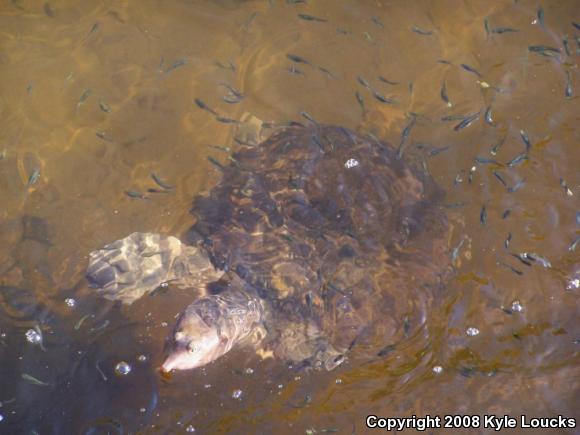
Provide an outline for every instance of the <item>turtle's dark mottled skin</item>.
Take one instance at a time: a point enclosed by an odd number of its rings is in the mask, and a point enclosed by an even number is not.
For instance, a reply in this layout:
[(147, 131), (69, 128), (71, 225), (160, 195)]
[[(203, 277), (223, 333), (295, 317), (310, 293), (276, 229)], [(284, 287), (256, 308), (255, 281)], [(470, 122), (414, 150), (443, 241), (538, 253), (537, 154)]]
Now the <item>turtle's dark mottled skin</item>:
[(428, 176), (399, 159), (391, 147), (343, 128), (317, 125), (281, 129), (256, 147), (245, 148), (233, 155), (234, 163), (224, 169), (222, 181), (208, 193), (194, 200), (192, 211), (195, 221), (183, 246), (176, 238), (136, 233), (91, 255), (88, 278), (110, 298), (130, 302), (164, 282), (201, 289), (202, 296), (192, 303), (182, 315), (170, 340), (170, 354), (163, 368), (167, 370), (200, 366), (229, 351), (235, 344), (255, 335), (263, 336), (261, 343), (279, 357), (291, 361), (303, 361), (330, 369), (341, 363), (345, 354), (363, 330), (371, 325), (386, 335), (393, 335), (399, 328), (403, 312), (413, 312), (414, 297), (423, 287), (436, 285), (446, 272), (447, 264), (445, 249), (447, 221), (438, 204), (440, 192)]

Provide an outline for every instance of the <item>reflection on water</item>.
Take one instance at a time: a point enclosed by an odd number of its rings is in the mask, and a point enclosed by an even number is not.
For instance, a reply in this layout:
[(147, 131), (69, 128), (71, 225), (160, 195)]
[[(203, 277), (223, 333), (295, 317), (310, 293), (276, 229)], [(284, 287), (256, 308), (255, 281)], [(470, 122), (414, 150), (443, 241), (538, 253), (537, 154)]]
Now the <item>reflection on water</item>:
[[(0, 431), (49, 433), (144, 430), (156, 433), (198, 431), (303, 433), (309, 431), (364, 432), (365, 415), (483, 414), (580, 417), (578, 339), (579, 210), (577, 62), (580, 51), (580, 9), (575, 1), (428, 2), (288, 1), (44, 2), (16, 0), (2, 3), (1, 17), (0, 243)], [(93, 296), (83, 279), (89, 252), (137, 230), (179, 235), (191, 224), (188, 212), (193, 196), (217, 183), (220, 173), (206, 157), (227, 164), (229, 152), (240, 146), (233, 140), (234, 124), (247, 111), (267, 122), (304, 121), (302, 111), (317, 120), (371, 133), (401, 149), (404, 157), (423, 163), (446, 193), (447, 214), (453, 227), (448, 251), (457, 271), (422, 323), (401, 343), (372, 358), (355, 350), (347, 363), (332, 372), (298, 373), (271, 359), (261, 360), (249, 349), (239, 349), (203, 369), (162, 379), (155, 371), (162, 358), (163, 341), (176, 316), (190, 300), (186, 291), (172, 290), (122, 309)], [(133, 368), (126, 376), (115, 375), (115, 364), (124, 360)], [(43, 346), (26, 341), (27, 330), (40, 331)], [(149, 176), (153, 172), (175, 188), (167, 192)]]

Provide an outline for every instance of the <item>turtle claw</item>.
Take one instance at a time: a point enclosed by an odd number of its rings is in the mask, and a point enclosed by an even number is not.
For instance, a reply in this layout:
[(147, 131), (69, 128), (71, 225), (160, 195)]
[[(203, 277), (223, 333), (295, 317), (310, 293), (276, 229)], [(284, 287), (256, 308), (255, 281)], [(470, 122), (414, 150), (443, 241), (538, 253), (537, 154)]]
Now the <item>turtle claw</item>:
[(106, 298), (112, 300), (119, 300), (129, 305), (144, 295), (151, 292), (164, 283), (175, 278), (171, 274), (174, 261), (182, 252), (181, 242), (174, 237), (148, 233), (140, 233), (136, 232), (123, 239), (118, 240), (96, 251), (91, 252), (86, 276), (90, 286), (94, 288)]

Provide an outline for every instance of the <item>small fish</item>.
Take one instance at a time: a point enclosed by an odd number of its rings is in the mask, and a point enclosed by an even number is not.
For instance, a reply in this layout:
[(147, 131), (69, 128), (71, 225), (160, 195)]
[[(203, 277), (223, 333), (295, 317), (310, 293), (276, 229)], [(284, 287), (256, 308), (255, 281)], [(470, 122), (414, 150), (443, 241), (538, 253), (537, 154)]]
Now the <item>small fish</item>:
[(525, 257), (520, 254), (516, 254), (512, 253), (511, 256), (517, 259), (523, 264), (529, 267), (533, 266), (532, 265), (532, 262), (530, 261)]
[(498, 264), (510, 270), (514, 273), (520, 276), (524, 275), (523, 274), (523, 272), (519, 270), (508, 264), (501, 262), (498, 263)]
[(136, 199), (146, 199), (146, 196), (138, 191), (127, 190), (123, 192), (131, 198)]
[(366, 113), (366, 110), (363, 97), (362, 96), (357, 90), (355, 93), (355, 95), (357, 100), (362, 110), (363, 114), (364, 117)]
[(495, 160), (480, 156), (476, 156), (475, 158), (475, 162), (479, 164), (494, 164), (499, 165), (499, 163)]
[(446, 150), (450, 149), (450, 146), (449, 146), (438, 147), (440, 148), (435, 147), (431, 148), (431, 149), (429, 152), (429, 156), (435, 156)]
[(397, 159), (401, 158), (404, 150), (404, 146), (414, 126), (416, 121), (416, 117), (414, 116), (413, 116), (410, 122), (406, 125), (401, 134), (399, 148), (398, 146), (397, 155)]
[(357, 76), (357, 81), (363, 86), (368, 89), (372, 91), (372, 88), (369, 82), (361, 76), (359, 76), (361, 75)]
[(542, 267), (547, 268), (551, 268), (552, 266), (550, 261), (544, 257), (540, 256), (541, 255), (534, 253), (524, 252), (519, 254), (519, 256), (535, 263), (539, 263)]
[(76, 324), (74, 327), (75, 330), (79, 330), (82, 325), (86, 319), (93, 316), (92, 314), (87, 314), (81, 318)]
[(465, 64), (460, 64), (461, 67), (465, 70), (476, 75), (477, 77), (482, 78), (482, 74), (477, 70), (469, 65)]
[(364, 33), (363, 31), (363, 36), (367, 41), (372, 42), (373, 38), (372, 37), (369, 33), (365, 31)]
[(507, 250), (508, 249), (512, 239), (512, 234), (513, 233), (509, 232), (504, 242), (504, 246)]
[(221, 116), (215, 116), (215, 119), (220, 122), (223, 123), (229, 124), (238, 123), (239, 121), (235, 119)]
[(223, 171), (225, 168), (225, 166), (221, 164), (221, 163), (211, 156), (208, 156), (207, 158), (209, 162), (216, 166), (219, 169)]
[(37, 183), (40, 177), (40, 170), (37, 168), (35, 168), (32, 172), (28, 179), (27, 186), (32, 186)]
[(324, 154), (325, 152), (325, 148), (324, 146), (318, 137), (319, 136), (312, 136), (312, 140), (320, 149)]
[(314, 16), (301, 13), (297, 14), (297, 15), (300, 19), (308, 21), (325, 22), (327, 22), (327, 19), (322, 18)]
[[(217, 149), (224, 152), (229, 153), (231, 152), (231, 148), (227, 147), (220, 146), (216, 145), (208, 145), (208, 147), (212, 148)], [(234, 139), (235, 141), (235, 138)]]
[(471, 115), (466, 116), (463, 120), (454, 127), (454, 131), (459, 131), (469, 126), (470, 125), (479, 118), (480, 114), (480, 112), (478, 112)]
[(483, 21), (486, 37), (489, 37), (490, 33), (489, 18), (490, 17), (485, 17)]
[(463, 115), (448, 115), (441, 118), (441, 121), (445, 122), (461, 120), (465, 119), (465, 116)]
[(538, 24), (542, 27), (544, 27), (544, 11), (542, 7), (540, 6), (537, 11), (537, 20)]
[(572, 84), (570, 71), (566, 71), (566, 76), (567, 78), (565, 90), (565, 98), (572, 98), (573, 94), (573, 89)]
[(576, 214), (576, 225), (579, 226), (580, 226), (580, 212), (579, 210)]
[(485, 123), (489, 125), (494, 126), (494, 123), (492, 113), (491, 106), (488, 106), (485, 111), (484, 119)]
[(148, 187), (147, 192), (152, 193), (162, 193), (166, 194), (170, 192), (169, 191), (162, 189), (153, 188), (149, 188)]
[(166, 190), (172, 190), (173, 188), (174, 187), (161, 180), (159, 176), (158, 176), (154, 173), (150, 173), (150, 176), (154, 181), (157, 185)]
[(235, 66), (231, 61), (228, 61), (227, 64), (222, 64), (221, 62), (217, 61), (215, 63), (216, 67), (217, 66), (224, 69), (228, 69), (234, 72), (236, 71), (236, 67)]
[(286, 54), (287, 58), (292, 61), (298, 63), (303, 63), (308, 65), (312, 65), (311, 62), (310, 62), (304, 58), (301, 57), (293, 54)]
[(91, 89), (86, 89), (81, 95), (77, 104), (77, 108), (80, 106), (88, 99), (92, 92)]
[(396, 102), (394, 99), (388, 98), (381, 95), (376, 91), (373, 88), (372, 92), (373, 96), (379, 101), (383, 103), (390, 104), (395, 104)]
[(400, 83), (398, 82), (392, 81), (388, 79), (383, 76), (379, 76), (378, 79), (383, 82), (390, 85), (396, 85)]
[(336, 78), (336, 75), (326, 68), (319, 66), (318, 67), (319, 70), (332, 78)]
[(346, 34), (350, 33), (351, 32), (346, 29), (339, 27), (336, 28), (337, 33)]
[(196, 99), (194, 100), (197, 106), (201, 109), (207, 111), (213, 115), (218, 117), (218, 113), (205, 104), (201, 99), (197, 98), (194, 98)]
[(519, 32), (519, 29), (517, 29), (509, 27), (499, 27), (492, 29), (492, 31), (491, 32), (495, 34), (512, 33)]
[(99, 29), (99, 23), (97, 22), (95, 22), (91, 28), (89, 32), (85, 38), (85, 40)]
[(465, 238), (462, 238), (458, 245), (452, 250), (452, 252), (451, 259), (453, 264), (455, 265), (459, 257), (460, 251), (465, 241)]
[(573, 27), (574, 27), (578, 30), (580, 30), (580, 24), (573, 21), (571, 23)]
[(43, 9), (45, 13), (47, 16), (52, 18), (55, 16), (53, 11), (49, 3), (48, 2), (43, 5)]
[(447, 92), (445, 79), (442, 83), (440, 91), (440, 95), (442, 100), (446, 103), (447, 107), (452, 107), (452, 103), (450, 101)]
[(578, 236), (572, 243), (569, 247), (568, 250), (572, 252), (575, 251), (575, 250), (579, 243), (580, 245), (580, 236)]
[(371, 17), (371, 19), (377, 26), (383, 29), (384, 29), (384, 24), (376, 17), (375, 16)]
[(453, 64), (449, 61), (444, 59), (440, 59), (436, 61), (438, 62), (436, 63), (439, 63), (448, 65), (452, 65)]
[(396, 346), (394, 344), (390, 344), (386, 346), (377, 353), (377, 356), (382, 357), (386, 356), (391, 353), (396, 349)]
[(528, 160), (528, 156), (525, 152), (518, 155), (508, 162), (506, 164), (507, 166), (512, 167), (517, 165), (521, 163), (525, 160)]
[(524, 143), (526, 148), (526, 152), (529, 152), (530, 148), (531, 150), (532, 145), (529, 138), (527, 134), (524, 130), (520, 130), (520, 134), (521, 138)]
[(111, 111), (110, 107), (106, 104), (101, 101), (100, 100), (99, 105), (100, 109), (104, 112), (106, 113), (110, 113)]
[(302, 111), (301, 114), (304, 118), (316, 125), (318, 125), (317, 121), (307, 112), (306, 111)]
[(433, 31), (424, 30), (417, 26), (413, 26), (412, 31), (418, 34), (426, 36), (434, 34), (433, 33)]
[(572, 191), (569, 187), (566, 182), (563, 178), (560, 178), (560, 185), (564, 190), (567, 196), (573, 196), (573, 192)]
[(506, 219), (511, 213), (511, 209), (506, 209), (502, 214), (502, 219)]
[(240, 102), (244, 97), (244, 95), (238, 90), (230, 85), (226, 83), (221, 83), (220, 86), (224, 87), (229, 92), (223, 98), (224, 101), (229, 104), (235, 104)]
[(534, 53), (538, 54), (545, 57), (557, 57), (560, 52), (561, 54), (561, 50), (558, 48), (540, 45), (534, 45), (528, 47), (528, 51)]
[(412, 81), (410, 81), (408, 85), (409, 93), (410, 95), (414, 95), (413, 94), (414, 85)]
[(37, 378), (25, 373), (23, 373), (22, 375), (21, 373), (22, 380), (23, 379), (32, 384), (38, 386), (46, 387), (51, 385), (51, 384), (40, 380)]
[(178, 68), (187, 64), (187, 60), (183, 59), (180, 59), (176, 61), (170, 66), (166, 69), (165, 74), (167, 74), (172, 71)]
[(503, 178), (498, 172), (494, 170), (492, 173), (507, 190), (508, 186), (506, 182)]
[(494, 155), (493, 156), (497, 155), (497, 154), (499, 150), (503, 145), (505, 141), (506, 137), (505, 135), (499, 142), (490, 149), (490, 154)]
[(571, 56), (570, 50), (569, 47), (569, 41), (567, 36), (565, 36), (562, 40), (563, 45), (564, 49), (565, 52), (567, 56)]
[(480, 213), (480, 222), (482, 225), (486, 225), (487, 221), (487, 212), (485, 204), (483, 204)]
[(521, 179), (513, 186), (508, 188), (507, 190), (509, 193), (513, 193), (517, 191), (522, 187), (523, 187), (525, 183), (525, 179)]

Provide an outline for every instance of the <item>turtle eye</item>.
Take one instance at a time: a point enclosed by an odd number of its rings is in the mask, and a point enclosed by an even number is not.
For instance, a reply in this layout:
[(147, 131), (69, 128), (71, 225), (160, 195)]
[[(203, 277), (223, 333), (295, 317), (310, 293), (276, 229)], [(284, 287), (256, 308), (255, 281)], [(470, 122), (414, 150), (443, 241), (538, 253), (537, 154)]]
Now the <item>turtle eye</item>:
[(197, 348), (196, 344), (191, 342), (190, 344), (189, 342), (188, 349), (189, 353), (196, 353), (198, 350), (198, 346)]

